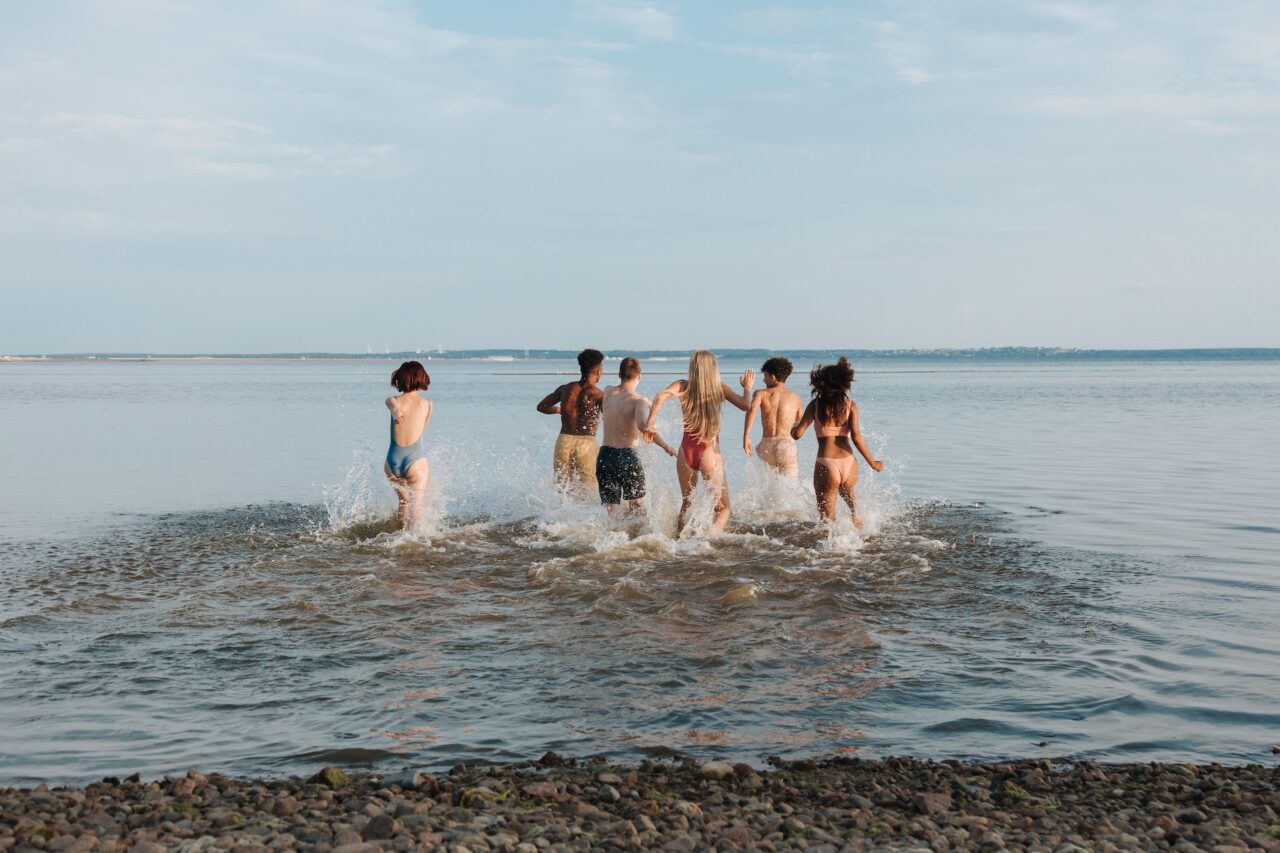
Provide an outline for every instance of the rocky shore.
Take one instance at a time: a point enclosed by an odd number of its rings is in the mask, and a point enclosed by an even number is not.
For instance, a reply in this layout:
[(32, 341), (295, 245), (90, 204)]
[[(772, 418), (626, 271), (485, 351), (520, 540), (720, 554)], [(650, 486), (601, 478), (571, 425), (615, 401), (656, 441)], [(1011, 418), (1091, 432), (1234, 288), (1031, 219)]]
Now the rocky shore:
[(768, 772), (720, 762), (645, 762), (630, 767), (597, 760), (575, 762), (550, 753), (538, 762), (498, 766), (460, 766), (444, 774), (356, 775), (327, 767), (312, 777), (261, 781), (192, 773), (156, 781), (111, 778), (80, 788), (0, 789), (0, 851), (114, 851), (302, 849), (343, 853), (384, 850), (517, 851), (609, 849), (722, 850), (1141, 850), (1280, 851), (1280, 768), (1260, 766), (1120, 765), (1044, 760), (1004, 763), (928, 762), (910, 759), (775, 762)]

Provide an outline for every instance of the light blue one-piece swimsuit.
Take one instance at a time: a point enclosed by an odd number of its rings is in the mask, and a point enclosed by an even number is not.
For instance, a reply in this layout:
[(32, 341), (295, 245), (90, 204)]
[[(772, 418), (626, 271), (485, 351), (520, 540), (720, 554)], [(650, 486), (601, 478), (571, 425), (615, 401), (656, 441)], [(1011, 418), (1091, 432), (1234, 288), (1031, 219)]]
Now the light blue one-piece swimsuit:
[(424, 428), (417, 441), (407, 446), (397, 444), (394, 432), (395, 423), (394, 416), (392, 416), (390, 426), (390, 444), (386, 458), (386, 464), (394, 476), (402, 479), (406, 477), (409, 469), (416, 461), (426, 456), (423, 440), (425, 433)]

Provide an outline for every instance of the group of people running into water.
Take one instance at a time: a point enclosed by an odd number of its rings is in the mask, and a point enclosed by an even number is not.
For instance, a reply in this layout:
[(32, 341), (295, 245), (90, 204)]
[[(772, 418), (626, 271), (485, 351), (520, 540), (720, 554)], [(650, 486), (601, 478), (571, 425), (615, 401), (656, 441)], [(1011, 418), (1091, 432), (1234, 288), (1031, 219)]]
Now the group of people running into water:
[[(722, 381), (715, 355), (705, 350), (691, 354), (687, 379), (676, 380), (657, 394), (652, 403), (637, 390), (642, 374), (640, 360), (629, 356), (620, 362), (617, 386), (600, 388), (605, 357), (599, 350), (585, 349), (577, 356), (581, 378), (558, 387), (536, 405), (540, 413), (560, 416), (561, 426), (553, 454), (554, 481), (564, 489), (595, 490), (611, 515), (644, 512), (645, 474), (637, 451), (642, 443), (654, 443), (674, 458), (682, 497), (676, 528), (682, 532), (699, 478), (706, 481), (716, 501), (712, 529), (723, 530), (730, 516), (730, 499), (719, 441), (722, 407), (726, 400), (744, 413), (743, 451), (752, 456), (751, 429), (758, 413), (764, 434), (754, 451), (777, 475), (798, 477), (797, 442), (812, 424), (819, 445), (812, 481), (820, 513), (826, 519), (835, 519), (838, 498), (846, 501), (855, 524), (861, 526), (855, 491), (858, 474), (855, 449), (877, 473), (885, 466), (869, 452), (861, 433), (858, 406), (849, 396), (855, 372), (846, 357), (810, 371), (811, 401), (807, 404), (785, 385), (794, 368), (787, 358), (772, 356), (761, 366), (765, 387), (752, 393), (755, 371), (747, 370), (739, 379), (741, 394)], [(417, 392), (427, 390), (431, 380), (421, 363), (408, 360), (392, 374), (391, 383), (400, 393), (385, 400), (393, 418), (385, 472), (397, 494), (401, 526), (413, 526), (418, 518), (430, 470), (422, 443), (434, 406)], [(680, 400), (684, 429), (678, 450), (668, 445), (654, 427), (661, 407), (672, 398)], [(598, 444), (595, 434), (603, 423), (603, 442)]]

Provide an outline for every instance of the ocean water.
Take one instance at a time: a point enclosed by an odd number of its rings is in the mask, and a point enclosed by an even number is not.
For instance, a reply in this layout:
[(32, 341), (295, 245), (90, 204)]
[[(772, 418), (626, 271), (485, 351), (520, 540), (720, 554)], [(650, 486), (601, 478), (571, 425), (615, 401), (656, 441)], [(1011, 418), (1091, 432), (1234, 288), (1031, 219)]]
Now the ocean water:
[[(0, 364), (0, 783), (86, 780), (108, 774), (177, 772), (192, 767), (242, 774), (297, 774), (330, 763), (389, 769), (535, 757), (546, 750), (627, 758), (680, 753), (748, 761), (836, 752), (974, 758), (1063, 755), (1119, 761), (1271, 762), (1280, 727), (1280, 360), (1168, 358), (1077, 362), (860, 359), (856, 392), (869, 442), (888, 465), (878, 476), (863, 467), (859, 490), (867, 530), (817, 524), (808, 479), (815, 441), (802, 441), (800, 483), (776, 482), (740, 453), (740, 414), (726, 406), (724, 437), (734, 514), (727, 536), (674, 535), (675, 463), (649, 447), (650, 518), (612, 526), (598, 507), (557, 494), (548, 479), (557, 419), (536, 414), (534, 403), (572, 371), (569, 362), (430, 363), (436, 414), (427, 441), (433, 472), (430, 519), (418, 532), (395, 531), (392, 495), (379, 472), (387, 440), (387, 363), (377, 361), (159, 364)], [(642, 390), (651, 394), (681, 372), (683, 361), (649, 361)], [(659, 421), (670, 441), (680, 437), (674, 406)]]

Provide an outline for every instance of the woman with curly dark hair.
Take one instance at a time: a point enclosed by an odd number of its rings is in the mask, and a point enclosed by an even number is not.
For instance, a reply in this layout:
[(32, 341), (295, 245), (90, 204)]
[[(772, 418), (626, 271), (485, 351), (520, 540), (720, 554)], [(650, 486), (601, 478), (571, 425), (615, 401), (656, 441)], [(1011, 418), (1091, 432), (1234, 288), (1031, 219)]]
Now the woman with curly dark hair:
[(792, 430), (793, 439), (800, 439), (810, 424), (816, 424), (818, 451), (814, 472), (814, 487), (819, 511), (826, 520), (835, 519), (837, 494), (847, 502), (855, 525), (861, 527), (862, 520), (857, 511), (855, 490), (858, 474), (856, 458), (853, 454), (854, 446), (875, 472), (883, 470), (883, 463), (872, 456), (860, 432), (858, 405), (847, 396), (854, 381), (854, 370), (846, 357), (841, 357), (836, 364), (818, 365), (809, 373), (813, 398), (805, 410), (801, 420)]

